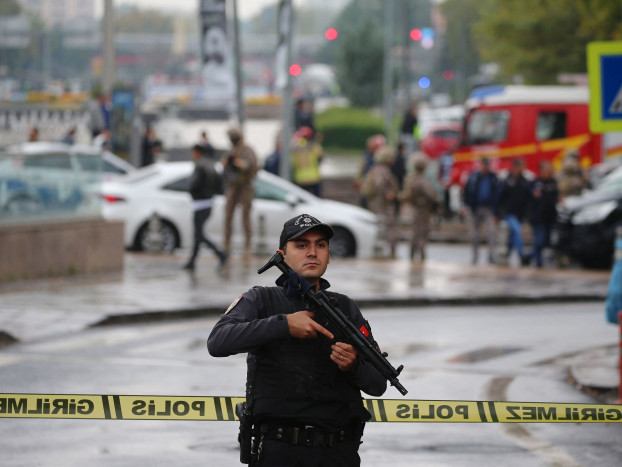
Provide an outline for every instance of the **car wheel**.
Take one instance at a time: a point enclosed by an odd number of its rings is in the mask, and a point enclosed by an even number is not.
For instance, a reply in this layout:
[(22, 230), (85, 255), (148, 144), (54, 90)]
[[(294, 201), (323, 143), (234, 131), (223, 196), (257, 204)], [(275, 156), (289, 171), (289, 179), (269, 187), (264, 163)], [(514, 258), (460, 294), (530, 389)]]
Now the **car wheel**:
[(42, 202), (39, 198), (26, 194), (22, 194), (14, 197), (7, 202), (5, 206), (5, 210), (11, 214), (30, 213), (36, 213), (42, 211), (44, 207)]
[(150, 225), (147, 221), (139, 230), (135, 242), (135, 249), (140, 251), (151, 252), (173, 252), (176, 247), (179, 246), (179, 235), (177, 230), (174, 225), (167, 221), (160, 221), (158, 225)]
[(345, 228), (341, 227), (333, 227), (334, 234), (330, 241), (330, 252), (332, 257), (353, 257), (356, 253), (356, 242), (351, 232)]

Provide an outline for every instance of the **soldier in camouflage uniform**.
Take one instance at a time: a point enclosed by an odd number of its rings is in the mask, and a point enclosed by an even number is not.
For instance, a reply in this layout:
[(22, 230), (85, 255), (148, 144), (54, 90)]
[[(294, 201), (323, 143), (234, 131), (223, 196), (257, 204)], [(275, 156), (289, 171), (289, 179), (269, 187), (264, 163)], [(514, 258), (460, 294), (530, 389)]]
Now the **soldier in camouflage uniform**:
[(241, 205), (245, 237), (244, 259), (249, 260), (251, 252), (251, 240), (252, 230), (250, 213), (254, 196), (253, 181), (258, 169), (256, 153), (250, 147), (245, 144), (239, 129), (231, 128), (227, 132), (233, 147), (223, 155), (221, 161), (224, 170), (226, 203), (225, 207), (224, 246), (226, 254), (230, 255), (230, 244), (231, 240), (233, 215), (237, 204)]
[(413, 261), (418, 253), (422, 262), (425, 260), (425, 250), (431, 226), (432, 217), (437, 211), (440, 204), (440, 200), (439, 195), (431, 182), (425, 178), (424, 173), (427, 164), (427, 160), (423, 157), (417, 156), (413, 162), (414, 171), (407, 176), (404, 182), (403, 190), (399, 195), (400, 200), (411, 205), (413, 213), (413, 230), (411, 240), (410, 257)]
[(396, 207), (395, 201), (399, 190), (399, 186), (397, 178), (392, 174), (391, 167), (394, 158), (395, 150), (390, 147), (383, 147), (374, 153), (374, 164), (364, 178), (361, 190), (368, 202), (368, 206), (370, 210), (384, 219), (386, 237), (390, 247), (390, 252), (391, 258), (395, 258), (396, 249), (398, 238)]

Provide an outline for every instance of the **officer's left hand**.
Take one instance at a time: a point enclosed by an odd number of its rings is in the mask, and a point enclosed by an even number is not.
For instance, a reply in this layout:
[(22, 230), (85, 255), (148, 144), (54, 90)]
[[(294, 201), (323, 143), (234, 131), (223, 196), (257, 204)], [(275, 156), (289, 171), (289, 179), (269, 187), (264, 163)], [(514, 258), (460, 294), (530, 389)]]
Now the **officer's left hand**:
[(335, 362), (341, 371), (347, 372), (352, 368), (356, 360), (357, 356), (357, 352), (355, 348), (351, 345), (340, 342), (337, 342), (331, 346), (332, 352), (330, 356), (331, 360)]

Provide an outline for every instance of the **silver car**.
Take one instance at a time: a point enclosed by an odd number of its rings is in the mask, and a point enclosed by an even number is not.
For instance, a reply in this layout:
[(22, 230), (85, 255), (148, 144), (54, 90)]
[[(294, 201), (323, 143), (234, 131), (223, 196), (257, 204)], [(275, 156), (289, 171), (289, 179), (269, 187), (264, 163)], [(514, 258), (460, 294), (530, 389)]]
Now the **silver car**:
[(96, 187), (104, 181), (134, 171), (135, 167), (112, 153), (89, 146), (49, 142), (33, 142), (8, 147), (0, 153), (0, 212), (7, 216), (15, 216), (48, 212), (74, 211), (84, 206), (86, 202), (93, 201), (93, 192), (100, 191)]

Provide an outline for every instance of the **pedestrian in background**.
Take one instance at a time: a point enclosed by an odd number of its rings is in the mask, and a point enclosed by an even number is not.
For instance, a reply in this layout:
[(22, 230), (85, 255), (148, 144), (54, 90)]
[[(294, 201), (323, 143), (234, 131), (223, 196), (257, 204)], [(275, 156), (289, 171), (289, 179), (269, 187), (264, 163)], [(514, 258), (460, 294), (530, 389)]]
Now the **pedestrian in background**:
[(416, 134), (418, 130), (418, 109), (416, 103), (411, 103), (405, 113), (400, 128), (400, 142), (404, 144), (406, 149), (406, 153), (410, 154), (418, 149)]
[(540, 174), (530, 185), (531, 196), (528, 217), (531, 225), (533, 237), (533, 248), (532, 252), (524, 257), (523, 265), (528, 265), (533, 259), (538, 268), (543, 267), (543, 249), (550, 246), (550, 239), (552, 228), (556, 221), (557, 217), (557, 204), (559, 200), (559, 192), (552, 164), (547, 161), (540, 162)]
[(140, 166), (143, 167), (153, 164), (155, 162), (154, 153), (154, 145), (157, 139), (154, 131), (152, 127), (147, 126), (143, 135), (141, 143), (141, 159)]
[(497, 211), (497, 218), (505, 220), (508, 224), (509, 236), (506, 254), (506, 259), (509, 261), (512, 251), (516, 249), (521, 265), (524, 260), (524, 250), (522, 230), (522, 223), (527, 211), (528, 204), (531, 196), (529, 183), (523, 174), (524, 164), (522, 159), (514, 160), (509, 174), (501, 184), (499, 191)]
[(451, 194), (452, 170), (454, 159), (454, 153), (458, 146), (453, 146), (439, 156), (438, 179), (443, 191), (443, 203), (442, 214), (445, 219), (451, 219), (453, 215), (451, 204)]
[(39, 141), (39, 131), (38, 127), (34, 126), (33, 126), (29, 128), (28, 138), (28, 142), (35, 142)]
[(422, 262), (426, 257), (426, 249), (433, 217), (437, 212), (440, 205), (440, 199), (437, 191), (433, 184), (426, 178), (424, 174), (427, 164), (427, 159), (423, 156), (416, 156), (413, 161), (413, 171), (406, 178), (404, 182), (404, 187), (399, 196), (403, 203), (407, 203), (411, 206), (412, 216), (412, 231), (410, 249), (410, 256), (411, 262), (417, 255)]
[(224, 170), (226, 203), (225, 206), (224, 243), (225, 252), (230, 256), (233, 218), (236, 206), (240, 205), (245, 233), (244, 260), (249, 261), (251, 254), (251, 239), (252, 235), (251, 212), (254, 191), (253, 182), (258, 169), (256, 154), (252, 148), (245, 144), (241, 131), (237, 128), (230, 128), (227, 133), (232, 146), (230, 150), (225, 153), (220, 160)]
[(558, 179), (558, 186), (560, 195), (563, 199), (569, 196), (577, 196), (581, 194), (583, 190), (590, 187), (589, 179), (582, 170), (579, 161), (579, 154), (576, 150), (572, 150), (564, 157)]
[(472, 264), (477, 264), (479, 256), (480, 234), (480, 227), (485, 224), (486, 232), (486, 237), (488, 248), (488, 260), (491, 265), (495, 262), (495, 213), (499, 183), (497, 175), (490, 169), (490, 160), (487, 158), (482, 158), (480, 162), (480, 169), (470, 174), (463, 193), (463, 202), (467, 209), (466, 213), (471, 232), (470, 233), (472, 249)]
[(77, 128), (76, 126), (72, 126), (63, 137), (61, 140), (61, 142), (66, 144), (71, 145), (75, 144), (76, 138)]
[(390, 250), (390, 257), (395, 259), (397, 243), (399, 238), (397, 222), (396, 207), (395, 203), (399, 189), (398, 181), (391, 171), (391, 168), (395, 154), (395, 150), (391, 147), (386, 146), (377, 150), (374, 156), (374, 163), (363, 181), (361, 191), (368, 203), (369, 209), (383, 219), (385, 228), (385, 234)]
[(294, 114), (294, 129), (298, 130), (303, 127), (309, 127), (315, 134), (313, 103), (310, 99), (306, 98), (299, 98), (296, 103)]
[(191, 149), (192, 157), (195, 163), (195, 168), (189, 182), (188, 190), (193, 200), (193, 224), (194, 238), (192, 252), (188, 262), (184, 265), (184, 269), (194, 271), (199, 250), (202, 242), (217, 255), (219, 259), (219, 267), (223, 269), (227, 260), (227, 254), (216, 246), (204, 233), (204, 226), (210, 216), (213, 205), (213, 196), (221, 192), (222, 180), (215, 168), (213, 159), (206, 155), (202, 145), (196, 144)]
[(324, 155), (322, 146), (315, 140), (315, 136), (311, 127), (303, 126), (294, 133), (291, 148), (291, 162), (293, 178), (294, 183), (306, 190), (319, 197), (321, 196), (321, 182), (320, 165)]
[(280, 176), (280, 165), (282, 150), (281, 132), (278, 132), (275, 139), (275, 148), (273, 152), (266, 158), (263, 169), (278, 176)]
[[(362, 159), (361, 159), (355, 180), (355, 189), (360, 192), (361, 188), (361, 184), (374, 163), (374, 153), (386, 145), (386, 140), (384, 136), (380, 134), (376, 134), (366, 139), (366, 147)], [(365, 208), (367, 208), (367, 201), (364, 195), (360, 193), (360, 205)]]
[(253, 287), (235, 300), (218, 320), (207, 340), (208, 352), (215, 357), (224, 357), (247, 352), (247, 390), (246, 401), (254, 442), (250, 466), (359, 466), (361, 462), (358, 452), (365, 424), (371, 417), (362, 402), (361, 391), (379, 398), (386, 390), (386, 382), (380, 373), (350, 344), (341, 342), (330, 324), (319, 324), (301, 292), (300, 282), (308, 283), (314, 291), (322, 290), (338, 303), (339, 307), (357, 329), (361, 329), (370, 343), (376, 346), (371, 330), (356, 304), (348, 296), (326, 291), (330, 285), (323, 277), (330, 260), (329, 242), (334, 233), (331, 227), (306, 214), (302, 214), (287, 221), (283, 226), (277, 250), (292, 269), (292, 275), (283, 274), (276, 281), (277, 287)]
[(91, 141), (100, 134), (103, 129), (106, 128), (106, 124), (104, 112), (102, 107), (103, 97), (99, 94), (95, 94), (93, 99), (90, 100), (88, 104), (88, 113), (87, 126), (91, 134)]
[(401, 191), (403, 187), (404, 180), (406, 176), (407, 172), (407, 160), (408, 154), (406, 151), (406, 146), (402, 143), (398, 143), (391, 167), (391, 171), (396, 178), (398, 182), (399, 190)]

